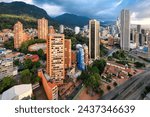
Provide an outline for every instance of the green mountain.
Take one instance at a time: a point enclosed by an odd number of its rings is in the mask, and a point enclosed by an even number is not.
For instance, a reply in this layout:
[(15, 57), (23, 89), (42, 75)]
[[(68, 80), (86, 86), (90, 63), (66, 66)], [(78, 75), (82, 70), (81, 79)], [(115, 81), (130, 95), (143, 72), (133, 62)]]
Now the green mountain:
[(60, 23), (61, 24), (68, 26), (75, 27), (73, 26), (78, 26), (83, 27), (84, 25), (88, 25), (90, 18), (83, 16), (79, 16), (72, 14), (65, 13), (65, 14), (55, 17), (54, 19)]
[(49, 25), (57, 26), (59, 24), (53, 20), (47, 13), (46, 11), (34, 5), (27, 4), (23, 2), (17, 2), (7, 3), (1, 2), (0, 5), (0, 29), (7, 28), (12, 28), (13, 26), (18, 20), (22, 22), (23, 23), (25, 28), (30, 27), (35, 27), (33, 28), (37, 27), (37, 19), (45, 17), (45, 18), (49, 20)]

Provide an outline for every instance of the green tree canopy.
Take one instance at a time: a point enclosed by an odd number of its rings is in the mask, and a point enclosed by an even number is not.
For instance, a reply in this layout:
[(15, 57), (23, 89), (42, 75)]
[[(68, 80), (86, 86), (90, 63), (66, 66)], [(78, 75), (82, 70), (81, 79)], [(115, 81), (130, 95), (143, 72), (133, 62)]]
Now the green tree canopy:
[(30, 69), (26, 69), (22, 71), (20, 75), (21, 75), (21, 79), (22, 83), (27, 84), (31, 83), (32, 73), (28, 70)]
[(94, 61), (93, 66), (95, 66), (99, 69), (100, 73), (101, 74), (102, 74), (104, 70), (106, 65), (106, 61), (103, 59), (99, 60)]
[(12, 87), (17, 84), (15, 80), (11, 77), (5, 77), (5, 79), (4, 77), (2, 81), (0, 81), (0, 93), (1, 93)]

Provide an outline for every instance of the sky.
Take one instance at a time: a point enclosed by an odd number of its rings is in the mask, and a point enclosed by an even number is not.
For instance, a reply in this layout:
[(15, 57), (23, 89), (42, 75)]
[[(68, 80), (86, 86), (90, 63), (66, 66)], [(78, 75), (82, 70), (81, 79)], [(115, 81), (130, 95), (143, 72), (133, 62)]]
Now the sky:
[[(119, 16), (122, 9), (129, 9), (131, 14), (131, 23), (134, 24), (150, 24), (150, 0), (7, 0), (7, 2), (18, 1), (22, 1), (31, 4), (33, 4), (41, 8), (45, 9), (50, 16), (53, 17), (60, 15), (64, 13), (70, 13), (82, 16), (87, 16), (87, 17), (106, 21), (116, 20)], [(6, 0), (0, 0), (0, 2), (6, 2)]]

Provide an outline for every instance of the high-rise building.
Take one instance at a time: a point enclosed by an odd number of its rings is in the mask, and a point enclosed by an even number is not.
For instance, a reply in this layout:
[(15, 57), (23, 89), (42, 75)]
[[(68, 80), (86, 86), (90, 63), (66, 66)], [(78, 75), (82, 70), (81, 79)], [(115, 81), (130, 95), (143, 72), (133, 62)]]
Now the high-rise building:
[(77, 51), (77, 66), (79, 70), (85, 70), (84, 56), (84, 50), (82, 46), (83, 45), (78, 44), (76, 47)]
[(148, 56), (150, 59), (150, 35), (148, 35), (148, 43), (147, 41), (148, 45)]
[(23, 28), (23, 24), (22, 23), (18, 21), (14, 26), (14, 48), (19, 49), (20, 48), (22, 43), (30, 39), (30, 36), (24, 32)]
[(38, 19), (38, 37), (39, 39), (43, 39), (47, 40), (48, 38), (48, 20), (44, 18), (40, 19)]
[(88, 65), (89, 63), (89, 56), (88, 47), (85, 43), (83, 46), (84, 52), (84, 61), (85, 65)]
[(65, 57), (64, 44), (65, 44), (64, 41), (64, 34), (60, 34), (54, 33), (55, 34), (50, 34), (48, 35), (47, 44), (47, 62), (46, 60), (47, 64), (47, 72), (49, 75), (52, 81), (57, 84), (62, 84), (65, 76), (65, 64), (64, 55)]
[(136, 32), (134, 36), (134, 42), (136, 43), (136, 47), (140, 46), (139, 45), (139, 33)]
[(19, 49), (23, 41), (22, 36), (23, 38), (23, 24), (22, 23), (18, 21), (14, 26), (14, 48), (18, 49), (18, 47)]
[(141, 29), (141, 33), (144, 34), (146, 33), (146, 30), (145, 29)]
[(59, 31), (62, 35), (64, 32), (64, 25), (60, 25), (59, 27)]
[(75, 34), (79, 34), (80, 32), (80, 27), (76, 26), (74, 30), (75, 30)]
[(144, 45), (145, 39), (143, 34), (139, 34), (139, 46), (143, 46)]
[(134, 42), (134, 38), (135, 32), (132, 28), (130, 35), (130, 40), (133, 44)]
[(72, 65), (75, 65), (77, 61), (76, 60), (77, 56), (76, 58), (76, 51), (71, 51), (71, 61)]
[(119, 34), (120, 32), (120, 18), (117, 18), (116, 25), (116, 33)]
[(98, 59), (100, 56), (100, 52), (99, 37), (100, 25), (99, 21), (94, 20), (90, 20), (89, 23), (89, 54), (91, 59)]
[(141, 33), (141, 25), (137, 25), (137, 32), (140, 33)]
[(130, 49), (130, 14), (129, 10), (125, 10), (125, 9), (121, 11), (121, 34), (120, 45), (122, 50), (129, 51)]
[(83, 31), (87, 32), (88, 30), (88, 25), (86, 25), (83, 27)]
[(65, 69), (70, 68), (71, 68), (71, 39), (65, 39)]
[(53, 26), (49, 26), (48, 31), (49, 34), (53, 34), (56, 33), (54, 27)]

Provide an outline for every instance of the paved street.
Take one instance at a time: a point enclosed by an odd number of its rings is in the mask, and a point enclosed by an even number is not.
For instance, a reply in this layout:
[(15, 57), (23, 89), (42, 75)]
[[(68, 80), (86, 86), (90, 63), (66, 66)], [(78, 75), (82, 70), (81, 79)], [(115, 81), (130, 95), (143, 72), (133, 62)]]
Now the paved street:
[(146, 71), (138, 75), (133, 77), (127, 81), (123, 84), (117, 87), (113, 90), (107, 94), (102, 97), (101, 99), (104, 100), (138, 100), (142, 99), (141, 96), (141, 95), (143, 92), (146, 86), (150, 85), (150, 70), (146, 70)]

